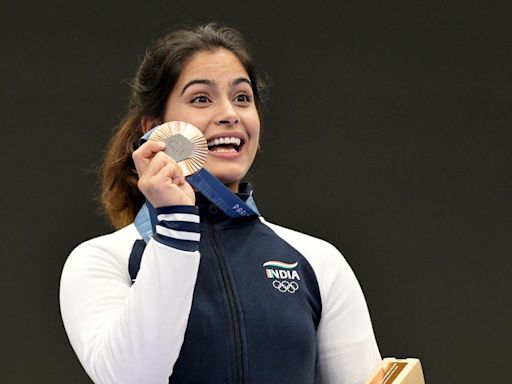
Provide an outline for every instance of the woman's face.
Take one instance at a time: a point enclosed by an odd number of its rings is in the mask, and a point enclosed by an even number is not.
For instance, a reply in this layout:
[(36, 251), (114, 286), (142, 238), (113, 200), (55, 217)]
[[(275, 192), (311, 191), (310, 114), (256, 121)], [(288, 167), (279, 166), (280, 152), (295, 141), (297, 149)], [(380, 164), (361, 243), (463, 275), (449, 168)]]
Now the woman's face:
[(247, 173), (255, 157), (258, 148), (260, 128), (260, 123), (248, 74), (236, 56), (230, 51), (221, 48), (212, 52), (198, 52), (186, 61), (181, 74), (167, 101), (163, 122), (182, 121), (190, 123), (202, 131), (208, 143), (208, 156), (204, 167), (233, 191), (237, 192), (239, 182)]

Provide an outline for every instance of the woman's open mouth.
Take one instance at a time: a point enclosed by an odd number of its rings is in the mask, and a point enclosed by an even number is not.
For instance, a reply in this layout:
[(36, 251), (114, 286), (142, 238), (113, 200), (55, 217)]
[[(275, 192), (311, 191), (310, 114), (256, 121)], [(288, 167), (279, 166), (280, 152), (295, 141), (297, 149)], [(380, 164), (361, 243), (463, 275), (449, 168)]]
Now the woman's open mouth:
[(243, 139), (236, 137), (218, 137), (207, 142), (208, 150), (212, 152), (223, 153), (235, 153), (240, 151), (243, 144), (244, 144)]

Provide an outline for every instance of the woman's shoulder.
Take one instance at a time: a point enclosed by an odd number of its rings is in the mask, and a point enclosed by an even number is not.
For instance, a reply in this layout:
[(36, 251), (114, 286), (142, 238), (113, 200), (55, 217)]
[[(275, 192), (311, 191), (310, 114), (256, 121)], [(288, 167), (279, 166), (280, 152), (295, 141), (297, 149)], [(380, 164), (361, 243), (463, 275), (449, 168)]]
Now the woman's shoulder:
[(96, 265), (107, 265), (116, 266), (122, 269), (127, 267), (130, 254), (136, 240), (140, 238), (135, 226), (132, 224), (108, 234), (106, 234), (92, 238), (81, 243), (73, 249), (67, 259), (65, 267), (85, 265), (91, 266)]
[(131, 224), (127, 226), (110, 233), (105, 234), (86, 240), (78, 245), (73, 252), (76, 250), (89, 249), (95, 249), (113, 252), (121, 251), (125, 248), (131, 248), (133, 244), (140, 236), (134, 224)]
[(261, 221), (271, 229), (278, 236), (285, 241), (303, 255), (313, 269), (318, 280), (321, 293), (324, 298), (330, 295), (331, 288), (335, 283), (344, 289), (348, 287), (358, 287), (357, 280), (349, 264), (339, 250), (332, 244), (322, 239), (291, 229), (275, 224), (269, 222), (262, 218)]
[(309, 254), (310, 253), (322, 254), (325, 257), (333, 257), (338, 258), (342, 256), (336, 247), (327, 241), (304, 233), (297, 230), (288, 228), (268, 221), (264, 218), (260, 218), (261, 222), (266, 225), (276, 233), (276, 235), (280, 237), (294, 247), (300, 251), (304, 251)]

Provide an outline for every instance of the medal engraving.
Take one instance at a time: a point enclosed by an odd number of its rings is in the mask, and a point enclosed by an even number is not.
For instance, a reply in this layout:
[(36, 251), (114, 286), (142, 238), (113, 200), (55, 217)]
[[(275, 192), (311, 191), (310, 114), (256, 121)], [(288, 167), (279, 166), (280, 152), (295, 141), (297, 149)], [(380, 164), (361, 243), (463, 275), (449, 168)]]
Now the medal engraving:
[(181, 134), (177, 134), (167, 138), (165, 141), (166, 144), (165, 153), (171, 157), (177, 162), (182, 161), (190, 157), (193, 147), (192, 143)]

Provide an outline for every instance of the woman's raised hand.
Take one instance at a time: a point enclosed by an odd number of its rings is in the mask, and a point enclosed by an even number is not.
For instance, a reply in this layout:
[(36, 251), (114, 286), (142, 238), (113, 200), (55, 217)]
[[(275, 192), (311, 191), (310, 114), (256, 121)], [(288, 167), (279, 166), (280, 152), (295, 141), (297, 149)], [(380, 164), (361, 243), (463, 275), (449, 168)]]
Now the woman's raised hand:
[(138, 175), (139, 175), (138, 188), (155, 208), (164, 206), (183, 205), (195, 205), (195, 197), (194, 190), (186, 180), (179, 165), (162, 150), (166, 147), (164, 142), (148, 141), (139, 147), (132, 155)]

